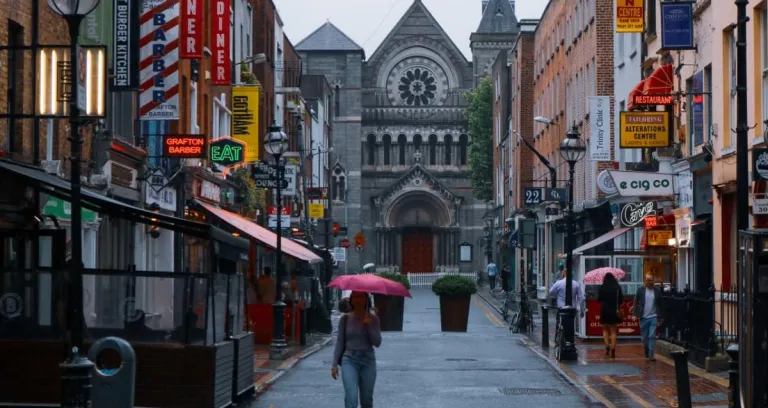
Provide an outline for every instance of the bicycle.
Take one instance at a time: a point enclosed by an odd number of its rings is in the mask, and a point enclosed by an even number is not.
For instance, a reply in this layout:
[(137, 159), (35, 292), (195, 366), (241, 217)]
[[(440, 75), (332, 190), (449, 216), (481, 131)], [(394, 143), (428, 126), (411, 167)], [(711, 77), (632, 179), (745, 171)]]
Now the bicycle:
[(565, 345), (565, 340), (562, 325), (560, 314), (558, 313), (556, 317), (555, 345), (554, 350), (555, 358), (557, 361), (561, 361), (562, 351)]
[(504, 302), (503, 301), (502, 314), (503, 320), (506, 322), (509, 316), (509, 291), (505, 291)]

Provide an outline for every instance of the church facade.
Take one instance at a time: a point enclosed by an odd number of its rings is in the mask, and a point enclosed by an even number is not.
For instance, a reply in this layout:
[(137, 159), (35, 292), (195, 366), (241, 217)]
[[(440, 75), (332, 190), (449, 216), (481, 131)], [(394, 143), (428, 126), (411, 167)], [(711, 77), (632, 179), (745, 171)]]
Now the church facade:
[[(296, 45), (302, 57), (304, 74), (325, 75), (334, 90), (332, 137), (334, 155), (330, 181), (334, 219), (347, 224), (350, 238), (358, 232), (365, 234), (367, 244), (364, 252), (348, 251), (348, 271), (359, 270), (364, 264), (374, 263), (377, 271), (412, 273), (459, 271), (470, 272), (485, 268), (483, 215), (488, 211), (487, 204), (474, 198), (469, 178), (468, 153), (472, 140), (465, 115), (467, 103), (464, 93), (472, 90), (477, 80), (474, 64), (468, 61), (420, 0), (416, 0), (372, 55), (367, 58), (363, 49), (329, 21)], [(492, 0), (482, 4), (484, 14), (497, 13), (495, 3), (503, 4), (509, 18), (514, 19), (514, 13), (507, 0)], [(477, 50), (485, 60), (488, 50)], [(508, 29), (510, 24), (498, 27)]]

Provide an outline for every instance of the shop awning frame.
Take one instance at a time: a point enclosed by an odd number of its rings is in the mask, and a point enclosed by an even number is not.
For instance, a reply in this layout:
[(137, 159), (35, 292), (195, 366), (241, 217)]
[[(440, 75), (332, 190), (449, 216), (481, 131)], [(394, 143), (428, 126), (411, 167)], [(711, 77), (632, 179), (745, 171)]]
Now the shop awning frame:
[[(255, 240), (273, 249), (276, 249), (277, 241), (277, 234), (239, 215), (200, 201), (195, 199), (195, 203), (201, 207), (206, 211), (228, 225)], [(314, 264), (322, 262), (322, 258), (317, 255), (311, 250), (286, 237), (281, 237), (281, 249), (286, 255)]]
[[(81, 203), (83, 207), (101, 214), (119, 218), (143, 224), (151, 225), (196, 237), (207, 239), (211, 239), (211, 229), (209, 225), (172, 216), (162, 214), (139, 208), (123, 202), (113, 199), (83, 188), (81, 192)], [(4, 171), (22, 178), (29, 183), (37, 187), (40, 192), (71, 202), (71, 183), (54, 175), (46, 173), (40, 169), (0, 158), (0, 172)]]
[(623, 227), (621, 228), (617, 228), (604, 234), (597, 238), (575, 249), (572, 253), (579, 255), (589, 250), (607, 242), (614, 239), (619, 237), (632, 229), (628, 227)]

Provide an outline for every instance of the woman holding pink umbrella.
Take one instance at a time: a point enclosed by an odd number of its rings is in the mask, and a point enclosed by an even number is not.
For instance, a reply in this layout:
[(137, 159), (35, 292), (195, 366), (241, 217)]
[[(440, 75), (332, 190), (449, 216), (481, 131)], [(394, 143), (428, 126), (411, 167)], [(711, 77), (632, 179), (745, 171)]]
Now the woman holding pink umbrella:
[(598, 301), (601, 305), (600, 319), (602, 326), (604, 341), (606, 348), (606, 355), (609, 355), (615, 359), (617, 341), (618, 327), (624, 317), (621, 308), (623, 298), (623, 293), (617, 280), (612, 273), (606, 273), (603, 278), (603, 282), (598, 291)]

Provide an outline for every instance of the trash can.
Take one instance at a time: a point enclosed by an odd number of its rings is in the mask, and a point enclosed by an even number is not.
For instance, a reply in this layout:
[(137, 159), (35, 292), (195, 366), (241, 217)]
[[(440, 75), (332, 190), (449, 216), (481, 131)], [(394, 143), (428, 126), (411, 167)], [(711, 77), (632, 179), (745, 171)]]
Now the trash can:
[[(128, 408), (134, 408), (136, 362), (134, 350), (128, 342), (120, 338), (114, 337), (108, 337), (97, 340), (88, 350), (88, 358), (94, 363), (91, 395), (93, 407)], [(119, 355), (120, 361), (118, 368), (105, 368), (105, 361), (110, 358), (103, 353), (109, 350), (115, 351)]]

